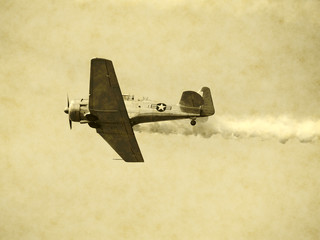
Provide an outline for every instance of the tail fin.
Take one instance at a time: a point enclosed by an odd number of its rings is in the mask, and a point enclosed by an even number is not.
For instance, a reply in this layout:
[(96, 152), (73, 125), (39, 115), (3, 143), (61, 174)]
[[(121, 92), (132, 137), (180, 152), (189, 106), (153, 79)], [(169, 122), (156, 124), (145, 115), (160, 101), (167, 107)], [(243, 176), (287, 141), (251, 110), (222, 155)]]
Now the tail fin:
[(180, 107), (180, 108), (183, 112), (194, 113), (200, 114), (201, 117), (210, 116), (214, 114), (215, 112), (211, 95), (211, 90), (207, 87), (203, 87), (198, 93), (193, 91), (185, 91), (183, 92), (179, 103)]
[(210, 116), (214, 114), (215, 113), (215, 109), (213, 103), (210, 89), (208, 87), (204, 87), (199, 91), (202, 92), (202, 96), (204, 103), (201, 107), (201, 113), (200, 111), (201, 116)]

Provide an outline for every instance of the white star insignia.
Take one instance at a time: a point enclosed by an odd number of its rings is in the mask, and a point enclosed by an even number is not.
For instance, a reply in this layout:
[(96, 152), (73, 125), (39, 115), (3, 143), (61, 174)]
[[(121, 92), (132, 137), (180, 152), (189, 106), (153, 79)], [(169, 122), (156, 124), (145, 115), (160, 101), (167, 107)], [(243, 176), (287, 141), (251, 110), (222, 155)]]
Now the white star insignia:
[(160, 104), (157, 104), (157, 110), (161, 112), (165, 111), (166, 107), (166, 105), (162, 103), (158, 103)]

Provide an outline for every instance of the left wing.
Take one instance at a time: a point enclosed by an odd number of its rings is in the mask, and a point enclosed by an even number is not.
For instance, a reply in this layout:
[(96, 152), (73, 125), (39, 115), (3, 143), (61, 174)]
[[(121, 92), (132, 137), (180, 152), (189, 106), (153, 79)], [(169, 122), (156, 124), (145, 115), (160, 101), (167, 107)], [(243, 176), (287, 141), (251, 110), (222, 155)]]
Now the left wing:
[(89, 106), (90, 114), (95, 115), (98, 119), (96, 122), (100, 125), (96, 130), (122, 158), (125, 162), (142, 162), (144, 161), (133, 131), (130, 122), (119, 85), (117, 79), (112, 62), (109, 60), (96, 58), (91, 60), (90, 84), (89, 97)]

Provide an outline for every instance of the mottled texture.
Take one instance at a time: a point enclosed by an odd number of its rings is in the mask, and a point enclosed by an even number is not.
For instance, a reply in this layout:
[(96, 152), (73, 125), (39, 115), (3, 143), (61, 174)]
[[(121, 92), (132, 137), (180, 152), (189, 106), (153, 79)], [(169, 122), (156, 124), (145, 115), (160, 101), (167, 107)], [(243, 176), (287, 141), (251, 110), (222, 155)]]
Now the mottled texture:
[[(320, 148), (319, 135), (315, 135), (308, 143), (300, 143), (299, 133), (319, 132), (320, 102), (320, 2), (315, 0), (269, 1), (163, 1), (0, 1), (0, 77), (1, 122), (0, 129), (0, 239), (227, 239), (320, 239)], [(216, 110), (215, 120), (209, 120), (210, 129), (221, 129), (210, 134), (194, 132), (188, 121), (183, 121), (193, 134), (171, 134), (178, 131), (139, 130), (136, 135), (145, 160), (145, 164), (129, 164), (111, 159), (119, 157), (92, 128), (74, 123), (71, 133), (64, 112), (67, 91), (71, 98), (88, 97), (90, 59), (95, 57), (109, 58), (113, 61), (122, 92), (133, 93), (171, 103), (178, 102), (184, 90), (199, 90), (203, 85), (211, 88)], [(294, 137), (281, 144), (277, 138), (277, 128), (281, 137), (287, 125), (297, 127)], [(271, 137), (265, 138), (260, 135), (268, 126), (272, 126)], [(251, 136), (240, 138), (242, 132), (251, 131), (250, 125), (257, 127)], [(305, 126), (299, 122), (311, 123)]]

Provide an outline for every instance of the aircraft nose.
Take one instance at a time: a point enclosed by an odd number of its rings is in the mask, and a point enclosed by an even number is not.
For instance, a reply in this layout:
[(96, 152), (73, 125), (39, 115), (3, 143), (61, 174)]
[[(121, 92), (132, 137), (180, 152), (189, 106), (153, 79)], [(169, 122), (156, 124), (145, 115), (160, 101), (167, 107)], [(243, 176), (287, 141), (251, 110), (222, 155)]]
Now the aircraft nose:
[(64, 110), (64, 111), (67, 115), (69, 112), (69, 108), (67, 106)]

